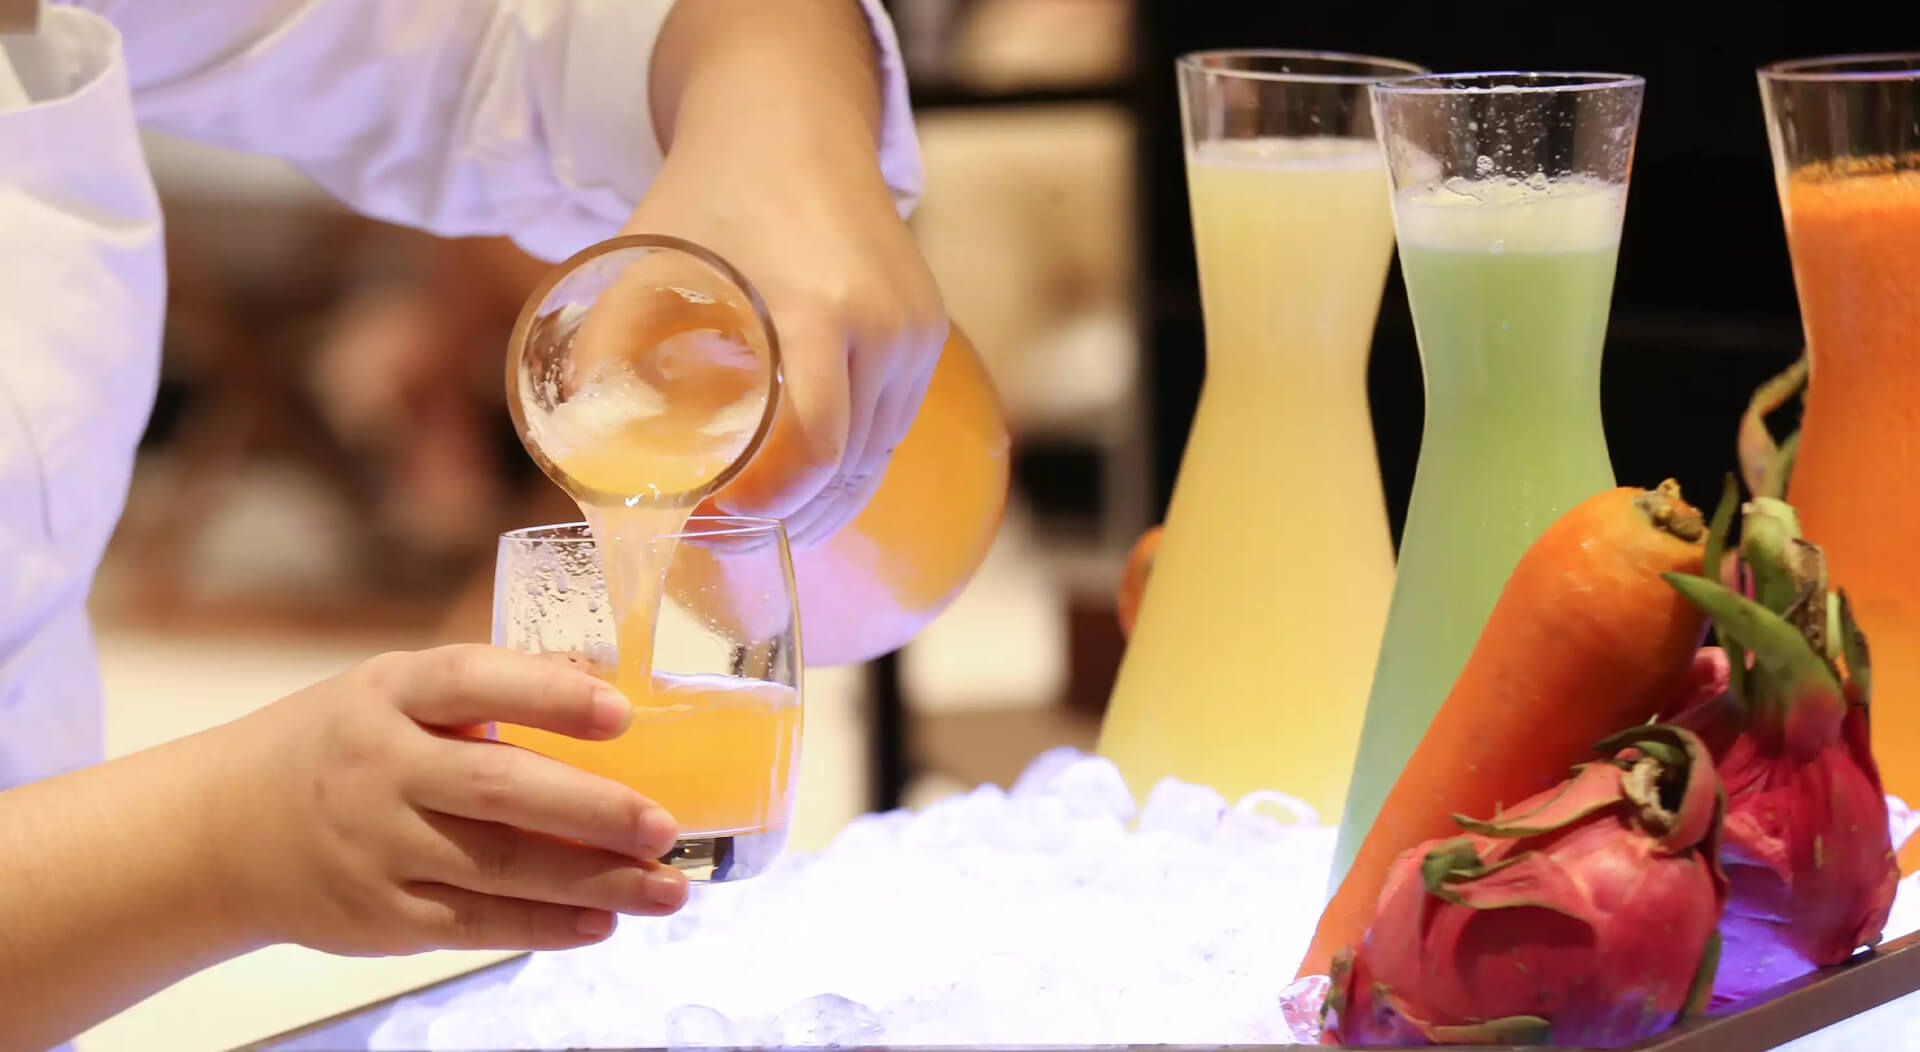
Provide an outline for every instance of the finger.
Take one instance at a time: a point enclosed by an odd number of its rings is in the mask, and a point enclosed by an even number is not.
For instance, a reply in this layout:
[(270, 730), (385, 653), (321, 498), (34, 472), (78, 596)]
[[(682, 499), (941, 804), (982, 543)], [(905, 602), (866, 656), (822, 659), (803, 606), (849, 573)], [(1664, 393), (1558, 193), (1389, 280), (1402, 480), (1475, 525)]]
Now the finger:
[(868, 338), (856, 348), (851, 360), (857, 388), (861, 376), (885, 376), (864, 421), (854, 420), (865, 429), (859, 447), (850, 443), (836, 476), (808, 504), (788, 517), (789, 534), (797, 548), (807, 548), (834, 535), (864, 510), (881, 485), (895, 449), (913, 425), (940, 354), (945, 323), (919, 333), (888, 332)]
[(536, 657), (480, 644), (456, 644), (424, 651), (389, 656), (378, 671), (401, 711), (419, 722), (438, 727), (458, 727), (503, 721), (593, 741), (617, 737), (631, 720), (632, 706), (616, 689), (569, 662), (555, 657)]
[(797, 550), (803, 550), (834, 536), (862, 511), (877, 490), (881, 480), (880, 474), (850, 471), (838, 475), (810, 501), (787, 519), (790, 544)]
[(876, 413), (876, 441), (868, 451), (868, 458), (862, 469), (872, 474), (883, 476), (890, 465), (892, 455), (905, 438), (915, 419), (919, 398), (924, 388), (909, 379), (892, 387), (883, 395)]
[(790, 521), (797, 548), (805, 548), (831, 537), (865, 510), (885, 480), (894, 452), (913, 423), (925, 384), (914, 387), (911, 381), (893, 384), (881, 395), (869, 440), (857, 459), (850, 456), (843, 464), (842, 473), (812, 502)]
[(449, 949), (499, 950), (553, 950), (577, 947), (599, 942), (611, 935), (616, 917), (607, 911), (500, 898), (450, 886), (426, 883), (409, 887), (409, 910), (413, 923), (438, 947)]
[[(944, 325), (939, 329), (938, 338), (929, 344), (924, 354), (917, 359), (917, 369), (905, 382), (894, 385), (883, 398), (879, 417), (888, 439), (883, 453), (889, 463), (894, 450), (906, 441), (924, 405), (926, 395), (945, 351), (945, 333), (948, 328)], [(884, 473), (887, 464), (883, 463), (879, 470)]]
[(417, 878), (492, 896), (648, 916), (669, 914), (684, 904), (688, 893), (685, 876), (671, 867), (488, 822), (431, 814), (423, 816), (432, 842)]
[(729, 514), (785, 519), (817, 495), (827, 485), (839, 467), (848, 445), (850, 393), (844, 339), (837, 326), (776, 320), (782, 327), (783, 395), (765, 446), (715, 500)]
[(902, 368), (884, 396), (878, 420), (885, 438), (885, 448), (888, 455), (905, 440), (919, 414), (932, 379), (945, 353), (951, 330), (951, 323), (943, 311), (934, 315), (936, 322), (915, 332), (910, 352), (901, 356)]
[(633, 858), (656, 859), (670, 851), (678, 835), (676, 823), (667, 811), (628, 786), (513, 745), (446, 740), (433, 741), (414, 780), (404, 787), (409, 802), (428, 811), (468, 819), (500, 823), (577, 842)]
[(849, 377), (848, 438), (833, 480), (827, 488), (838, 489), (841, 500), (859, 487), (858, 477), (862, 474), (876, 446), (883, 447), (887, 440), (877, 427), (877, 414), (887, 388), (892, 385), (900, 364), (897, 346), (868, 343), (849, 348), (845, 361)]

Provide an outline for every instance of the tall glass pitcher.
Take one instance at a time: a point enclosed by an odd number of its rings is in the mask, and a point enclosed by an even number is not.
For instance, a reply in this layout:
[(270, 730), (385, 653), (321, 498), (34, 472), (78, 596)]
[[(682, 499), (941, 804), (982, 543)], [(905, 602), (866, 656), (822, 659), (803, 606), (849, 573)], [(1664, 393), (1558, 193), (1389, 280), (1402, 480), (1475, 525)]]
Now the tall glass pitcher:
[(1178, 61), (1190, 201), (1207, 337), (1204, 387), (1149, 582), (1098, 745), (1142, 795), (1163, 775), (1210, 785), (1231, 797), (1262, 788), (1283, 788), (1314, 805), (1328, 821), (1338, 815), (1391, 587), (1394, 565), (1366, 389), (1368, 353), (1393, 244), (1385, 174), (1367, 106), (1367, 84), (1421, 70), (1397, 61), (1331, 54), (1264, 52), (1201, 52)]
[[(1805, 414), (1788, 496), (1800, 513), (1807, 537), (1824, 548), (1834, 580), (1845, 589), (1872, 647), (1873, 747), (1887, 791), (1909, 801), (1920, 800), (1920, 550), (1913, 527), (1920, 512), (1920, 53), (1796, 61), (1761, 69), (1761, 88), (1811, 364)], [(1904, 873), (1920, 868), (1920, 838), (1901, 854)]]
[[(862, 662), (899, 648), (949, 604), (983, 561), (1002, 521), (1009, 484), (1009, 437), (992, 381), (977, 351), (957, 326), (952, 328), (913, 426), (892, 457), (878, 490), (860, 514), (829, 537), (793, 547), (792, 562), (809, 664), (824, 666)], [(577, 497), (580, 483), (556, 464), (534, 432), (575, 394), (568, 386), (581, 333), (629, 342), (632, 357), (664, 356), (671, 340), (716, 333), (759, 360), (744, 371), (761, 377), (766, 391), (756, 430), (717, 472), (701, 462), (701, 479), (724, 497), (726, 484), (763, 451), (783, 393), (778, 333), (747, 278), (703, 246), (667, 236), (630, 235), (593, 245), (562, 264), (533, 292), (520, 317), (507, 356), (507, 401), (522, 441), (545, 472)], [(634, 419), (701, 421), (699, 401), (709, 393), (689, 382), (672, 387), (673, 368), (652, 369), (664, 406)], [(771, 564), (737, 563), (710, 568), (713, 575), (756, 574)], [(682, 581), (699, 579), (697, 548), (676, 569)], [(734, 588), (784, 588), (787, 582), (739, 580)], [(724, 514), (709, 497), (697, 510), (702, 516)], [(683, 356), (679, 373), (697, 377), (696, 360)], [(621, 473), (620, 464), (609, 464), (601, 472)]]
[(1600, 364), (1644, 81), (1615, 75), (1506, 73), (1411, 78), (1373, 87), (1376, 119), (1393, 185), (1393, 215), (1427, 385), (1424, 428), (1389, 619), (1382, 643), (1336, 852), (1336, 887), (1387, 794), (1461, 670), (1507, 578), (1528, 546), (1566, 509), (1615, 484), (1600, 414)]

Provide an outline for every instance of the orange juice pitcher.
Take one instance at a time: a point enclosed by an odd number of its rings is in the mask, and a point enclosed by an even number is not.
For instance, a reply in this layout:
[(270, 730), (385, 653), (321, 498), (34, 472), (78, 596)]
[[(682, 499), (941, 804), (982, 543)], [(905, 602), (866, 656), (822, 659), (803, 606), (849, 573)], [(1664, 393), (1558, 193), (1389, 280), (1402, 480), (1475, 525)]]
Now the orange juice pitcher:
[[(639, 234), (597, 243), (559, 266), (532, 294), (516, 326), (507, 361), (508, 405), (521, 438), (542, 470), (586, 505), (614, 494), (670, 502), (680, 495), (699, 502), (698, 515), (718, 514), (729, 484), (763, 452), (783, 395), (778, 334), (751, 283), (728, 263), (700, 246), (676, 238)], [(808, 664), (827, 666), (863, 662), (899, 648), (947, 606), (984, 560), (1004, 513), (1009, 481), (1009, 439), (997, 395), (978, 352), (956, 325), (951, 330), (917, 417), (870, 501), (853, 520), (829, 537), (794, 549), (792, 559)], [(720, 414), (747, 405), (760, 419), (742, 453), (730, 446), (694, 479), (621, 477), (621, 464), (595, 464), (595, 476), (584, 477), (573, 459), (564, 471), (544, 444), (539, 424), (572, 396), (589, 350), (612, 331), (629, 356), (679, 344), (681, 356), (653, 354), (691, 367), (641, 370), (659, 389), (648, 412), (679, 449)], [(777, 584), (734, 578), (755, 563), (715, 564), (703, 572), (693, 551), (666, 584), (684, 603), (690, 590), (713, 589), (718, 596)], [(699, 341), (717, 336), (736, 360), (705, 353)], [(757, 386), (753, 401), (736, 398), (740, 388)], [(714, 617), (739, 605), (715, 602)]]
[[(1920, 53), (1780, 63), (1760, 70), (1760, 83), (1810, 359), (1806, 407), (1788, 491), (1809, 539), (1824, 548), (1835, 585), (1845, 588), (1871, 646), (1872, 742), (1887, 793), (1920, 802), (1920, 551), (1913, 526), (1920, 514), (1920, 139)], [(1902, 852), (1903, 873), (1920, 868), (1919, 837)]]

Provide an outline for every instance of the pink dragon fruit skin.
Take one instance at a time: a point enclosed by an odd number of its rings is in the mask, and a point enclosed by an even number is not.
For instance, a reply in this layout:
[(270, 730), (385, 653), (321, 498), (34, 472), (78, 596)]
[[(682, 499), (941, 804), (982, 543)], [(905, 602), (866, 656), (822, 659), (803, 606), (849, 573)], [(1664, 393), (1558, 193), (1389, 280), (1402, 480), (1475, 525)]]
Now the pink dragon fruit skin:
[(1730, 882), (1729, 904), (1721, 924), (1723, 953), (1712, 1002), (1717, 1007), (1741, 1001), (1813, 969), (1845, 961), (1857, 948), (1878, 944), (1899, 881), (1889, 836), (1886, 803), (1878, 780), (1859, 759), (1866, 748), (1865, 717), (1849, 714), (1845, 721), (1862, 729), (1843, 736), (1858, 740), (1858, 753), (1843, 739), (1804, 761), (1766, 753), (1751, 734), (1738, 736), (1718, 765), (1728, 786), (1730, 808), (1723, 834), (1722, 861)]
[(1460, 819), (1466, 835), (1419, 845), (1396, 859), (1365, 942), (1336, 959), (1322, 1042), (1352, 1046), (1545, 1043), (1616, 1048), (1660, 1031), (1703, 1003), (1715, 961), (1716, 928), (1727, 887), (1716, 861), (1722, 795), (1705, 746), (1685, 730), (1647, 725), (1602, 743), (1605, 760), (1577, 767), (1575, 777), (1486, 823)]
[[(1694, 690), (1669, 720), (1695, 732), (1711, 751), (1728, 798), (1720, 858), (1731, 885), (1720, 929), (1724, 944), (1711, 1002), (1716, 1009), (1742, 1001), (1816, 968), (1845, 961), (1859, 947), (1876, 945), (1890, 911), (1899, 876), (1880, 776), (1869, 746), (1868, 653), (1842, 593), (1829, 598), (1818, 549), (1800, 540), (1790, 507), (1765, 498), (1748, 505), (1743, 553), (1754, 599), (1700, 578), (1678, 578), (1672, 583), (1713, 618), (1714, 629), (1735, 653), (1705, 647), (1695, 665)], [(1727, 681), (1726, 690), (1710, 690), (1716, 674)]]

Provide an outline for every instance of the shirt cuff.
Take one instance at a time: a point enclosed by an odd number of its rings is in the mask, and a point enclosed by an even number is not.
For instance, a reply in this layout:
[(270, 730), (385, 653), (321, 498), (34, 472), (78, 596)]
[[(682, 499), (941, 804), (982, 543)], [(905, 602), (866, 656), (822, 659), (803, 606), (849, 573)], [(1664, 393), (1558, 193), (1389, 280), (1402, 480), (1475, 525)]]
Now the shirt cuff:
[(883, 110), (879, 144), (879, 160), (882, 172), (903, 218), (909, 215), (917, 205), (924, 188), (923, 164), (915, 129), (905, 65), (894, 25), (878, 0), (860, 0), (872, 29), (880, 60), (879, 66), (883, 95)]
[(660, 169), (663, 157), (652, 121), (647, 90), (654, 47), (675, 0), (578, 0), (557, 85), (562, 121), (551, 132), (547, 161), (558, 184), (568, 189), (578, 206), (571, 223), (561, 216), (513, 216), (510, 225), (515, 241), (537, 257), (556, 261), (618, 232)]

